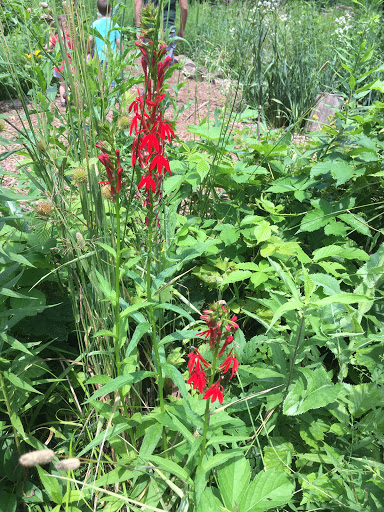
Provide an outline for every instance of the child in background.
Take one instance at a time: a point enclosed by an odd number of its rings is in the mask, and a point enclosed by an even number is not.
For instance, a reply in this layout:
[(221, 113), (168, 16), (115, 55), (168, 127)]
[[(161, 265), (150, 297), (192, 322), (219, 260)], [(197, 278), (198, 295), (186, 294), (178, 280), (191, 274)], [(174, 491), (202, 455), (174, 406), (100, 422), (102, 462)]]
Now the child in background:
[[(70, 51), (71, 49), (71, 41), (67, 31), (66, 20), (66, 15), (59, 15), (57, 19), (59, 24), (60, 34), (63, 44), (63, 45), (66, 50), (69, 63), (71, 63), (72, 59)], [(62, 74), (64, 67), (64, 62), (62, 61), (59, 68), (55, 67), (53, 72), (53, 76), (59, 79), (60, 83), (59, 87), (59, 91), (61, 103), (61, 106), (65, 107), (67, 103), (66, 98), (66, 84)], [(59, 34), (54, 34), (50, 36), (48, 49), (51, 50), (55, 47), (59, 40)]]
[(114, 24), (111, 18), (111, 0), (97, 0), (97, 6), (98, 12), (101, 16), (92, 23), (91, 27), (100, 34), (101, 37), (94, 36), (89, 36), (89, 46), (94, 48), (101, 64), (103, 64), (107, 67), (109, 48), (105, 40), (110, 40), (110, 50), (115, 53), (117, 49), (121, 50), (120, 35), (118, 29), (120, 28), (118, 24)]

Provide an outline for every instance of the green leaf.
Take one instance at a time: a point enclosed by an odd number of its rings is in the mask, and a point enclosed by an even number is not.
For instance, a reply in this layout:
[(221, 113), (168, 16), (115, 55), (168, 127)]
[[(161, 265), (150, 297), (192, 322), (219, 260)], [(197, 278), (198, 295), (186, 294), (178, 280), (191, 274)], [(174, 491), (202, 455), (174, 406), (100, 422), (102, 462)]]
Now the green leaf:
[(284, 402), (283, 409), (284, 414), (291, 416), (298, 415), (312, 409), (317, 409), (323, 407), (336, 400), (341, 390), (340, 384), (334, 385), (328, 376), (324, 368), (321, 367), (315, 370), (304, 368), (300, 368), (300, 376), (289, 392)]
[(303, 218), (301, 222), (299, 232), (312, 232), (317, 230), (323, 227), (330, 221), (332, 217), (325, 217), (323, 211), (319, 209), (315, 209), (308, 212)]
[(123, 423), (114, 425), (101, 432), (82, 450), (75, 455), (78, 457), (82, 457), (86, 453), (95, 447), (118, 436), (123, 432), (128, 430), (130, 428), (128, 423)]
[(4, 377), (16, 387), (23, 390), (23, 391), (36, 393), (41, 394), (43, 394), (41, 392), (37, 390), (29, 384), (27, 382), (11, 372), (7, 371), (3, 372)]
[(314, 303), (315, 306), (321, 306), (331, 304), (344, 304), (346, 305), (356, 303), (362, 303), (367, 302), (371, 300), (369, 297), (352, 293), (338, 293), (340, 294), (335, 294), (325, 298), (319, 300)]
[(252, 272), (250, 271), (235, 270), (226, 275), (222, 282), (222, 286), (233, 283), (243, 281), (250, 278), (252, 276)]
[(182, 375), (178, 369), (173, 365), (169, 363), (162, 363), (162, 367), (166, 373), (171, 379), (178, 388), (180, 390), (181, 394), (183, 397), (187, 402), (188, 404), (188, 392), (186, 386), (185, 381)]
[(59, 482), (56, 478), (52, 478), (52, 476), (40, 466), (37, 466), (36, 468), (43, 486), (49, 497), (54, 503), (60, 505), (62, 502), (62, 494)]
[(174, 475), (184, 482), (190, 484), (188, 485), (193, 486), (193, 482), (186, 470), (182, 468), (177, 464), (169, 459), (155, 455), (151, 455), (146, 457), (152, 463), (162, 469)]
[(17, 500), (15, 494), (10, 494), (4, 490), (0, 490), (0, 512), (16, 512), (17, 502)]
[(141, 446), (139, 456), (145, 459), (151, 455), (155, 449), (162, 435), (163, 427), (160, 423), (156, 422), (147, 429)]
[(270, 330), (276, 322), (286, 313), (295, 310), (301, 310), (302, 306), (303, 306), (302, 302), (298, 301), (290, 301), (283, 304), (274, 312), (272, 321), (268, 327), (267, 333)]
[(294, 485), (285, 472), (274, 470), (269, 470), (258, 473), (247, 489), (244, 493), (239, 503), (238, 507), (241, 512), (262, 512), (274, 509), (286, 505), (291, 499), (294, 489)]
[(329, 245), (331, 246), (322, 247), (318, 249), (313, 252), (313, 259), (314, 261), (318, 261), (322, 259), (326, 259), (330, 257), (342, 254), (344, 248), (336, 245)]
[(249, 462), (244, 456), (235, 460), (219, 469), (217, 473), (220, 493), (224, 503), (228, 510), (234, 510), (236, 506), (239, 502), (243, 493), (245, 493), (251, 477), (251, 470)]
[(113, 470), (105, 474), (94, 482), (95, 487), (101, 487), (115, 484), (116, 483), (127, 481), (132, 479), (134, 475), (134, 472), (124, 467), (118, 467)]
[(116, 295), (115, 291), (113, 289), (108, 281), (96, 270), (95, 269), (95, 273), (97, 278), (98, 286), (105, 298), (113, 304), (115, 303)]
[(150, 303), (146, 301), (142, 301), (144, 302), (139, 302), (131, 305), (126, 308), (121, 312), (120, 317), (122, 319), (128, 316), (134, 312), (146, 307), (151, 304)]
[(231, 449), (217, 454), (205, 461), (202, 466), (205, 473), (220, 465), (227, 462), (231, 459), (237, 457), (243, 457), (243, 452), (245, 448), (241, 449), (237, 448), (238, 449)]
[(173, 304), (167, 303), (163, 303), (156, 305), (154, 309), (158, 309), (162, 308), (163, 309), (172, 311), (186, 318), (191, 322), (195, 321), (194, 320), (194, 319), (190, 314), (180, 307)]
[(257, 239), (257, 243), (262, 243), (260, 242), (266, 241), (271, 237), (272, 233), (272, 229), (276, 227), (272, 226), (271, 226), (269, 222), (265, 220), (263, 220), (257, 224), (254, 230), (254, 235)]
[(345, 214), (341, 214), (337, 217), (353, 228), (358, 232), (364, 235), (369, 236), (371, 235), (371, 232), (365, 220), (360, 216), (356, 214), (351, 214), (347, 213)]
[(124, 386), (133, 384), (139, 382), (148, 377), (151, 377), (155, 375), (153, 371), (137, 371), (132, 373), (128, 375), (121, 375), (113, 379), (101, 388), (96, 391), (85, 403), (89, 403), (104, 395), (111, 393), (118, 389), (122, 388)]
[(199, 337), (201, 330), (197, 331), (187, 330), (183, 331), (177, 331), (162, 338), (160, 342), (159, 343), (159, 347), (173, 341), (179, 340), (182, 341), (190, 339), (197, 337)]
[(226, 224), (221, 231), (220, 236), (219, 238), (224, 242), (225, 246), (228, 246), (233, 244), (239, 239), (240, 235), (240, 230), (238, 230), (235, 226), (229, 225)]
[(139, 342), (143, 335), (150, 331), (150, 323), (148, 322), (145, 322), (138, 324), (132, 337), (128, 344), (128, 346), (126, 350), (125, 357), (128, 358), (136, 348)]

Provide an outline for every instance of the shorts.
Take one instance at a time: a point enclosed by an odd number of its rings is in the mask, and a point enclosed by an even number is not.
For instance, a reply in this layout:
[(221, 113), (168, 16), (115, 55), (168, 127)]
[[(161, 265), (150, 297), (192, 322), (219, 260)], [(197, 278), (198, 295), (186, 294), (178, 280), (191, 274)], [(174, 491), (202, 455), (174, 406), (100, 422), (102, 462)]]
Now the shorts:
[(53, 77), (60, 79), (63, 79), (62, 75), (55, 69), (53, 71)]

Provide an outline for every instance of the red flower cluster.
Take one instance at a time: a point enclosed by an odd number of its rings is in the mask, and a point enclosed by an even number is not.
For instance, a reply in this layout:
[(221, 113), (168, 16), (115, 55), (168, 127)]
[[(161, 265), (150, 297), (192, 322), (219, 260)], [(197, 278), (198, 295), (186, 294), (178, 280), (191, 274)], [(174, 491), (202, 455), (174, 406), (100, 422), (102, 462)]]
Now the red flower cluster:
[(105, 142), (99, 142), (94, 145), (101, 150), (102, 154), (98, 157), (100, 162), (105, 166), (108, 179), (107, 181), (101, 181), (97, 184), (110, 184), (112, 197), (121, 192), (121, 183), (123, 170), (121, 167), (120, 157), (120, 153), (118, 149), (115, 150), (115, 155)]
[[(213, 311), (212, 309), (206, 310), (200, 318), (206, 322), (208, 329), (199, 334), (209, 339), (210, 347), (213, 352), (217, 351), (223, 338), (224, 340), (223, 344), (216, 357), (221, 357), (228, 345), (232, 343), (234, 338), (230, 333), (234, 333), (239, 327), (236, 321), (238, 317), (234, 316), (229, 320), (224, 317), (227, 311), (224, 305), (219, 311)], [(195, 349), (188, 355), (189, 359), (188, 367), (190, 375), (187, 383), (190, 384), (202, 394), (208, 381), (206, 374), (206, 370), (212, 366), (202, 357), (197, 348), (193, 348)], [(219, 379), (208, 388), (203, 395), (203, 399), (211, 399), (212, 404), (217, 398), (220, 404), (223, 402), (224, 389), (220, 382), (224, 378), (221, 374)], [(224, 375), (232, 366), (231, 380), (236, 374), (239, 363), (232, 349), (218, 368)]]
[(139, 189), (143, 188), (148, 197), (151, 190), (154, 194), (160, 190), (161, 182), (165, 173), (171, 173), (169, 163), (165, 152), (166, 138), (169, 144), (174, 136), (173, 128), (170, 122), (163, 117), (162, 102), (165, 96), (163, 92), (163, 84), (166, 71), (172, 60), (169, 56), (162, 60), (166, 53), (166, 44), (161, 44), (157, 52), (151, 41), (145, 43), (141, 41), (136, 43), (142, 53), (142, 65), (145, 77), (145, 93), (143, 97), (138, 90), (138, 95), (129, 107), (129, 112), (134, 111), (134, 116), (131, 123), (130, 133), (136, 135), (132, 148), (132, 164), (133, 168), (138, 164), (144, 172), (138, 185)]

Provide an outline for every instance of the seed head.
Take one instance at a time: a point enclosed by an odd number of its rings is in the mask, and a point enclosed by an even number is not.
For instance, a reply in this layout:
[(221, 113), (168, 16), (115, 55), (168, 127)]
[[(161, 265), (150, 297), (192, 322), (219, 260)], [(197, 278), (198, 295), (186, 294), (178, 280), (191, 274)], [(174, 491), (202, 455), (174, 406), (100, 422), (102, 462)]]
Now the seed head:
[(72, 177), (72, 179), (76, 185), (82, 185), (88, 183), (88, 174), (86, 169), (82, 167), (77, 167), (79, 168), (74, 169)]
[(131, 120), (126, 116), (123, 116), (119, 118), (118, 122), (118, 126), (120, 130), (125, 130), (129, 129), (131, 124)]
[(44, 465), (50, 463), (55, 455), (53, 451), (49, 449), (45, 449), (43, 450), (39, 450), (26, 453), (20, 456), (19, 461), (20, 464), (25, 467), (32, 467), (38, 465)]
[(46, 153), (47, 148), (45, 144), (42, 140), (38, 140), (36, 144), (36, 148), (42, 153)]
[(51, 102), (49, 106), (50, 111), (52, 115), (54, 115), (56, 111), (56, 107), (54, 102)]
[(76, 233), (76, 238), (78, 245), (81, 250), (84, 250), (86, 248), (86, 244), (83, 235), (79, 232)]
[(35, 207), (35, 210), (38, 215), (45, 217), (50, 217), (53, 211), (53, 206), (51, 202), (49, 201), (42, 201), (38, 203), (37, 203)]
[(106, 199), (111, 200), (113, 197), (111, 189), (111, 185), (110, 184), (106, 184), (101, 188), (101, 192), (102, 196)]
[(6, 127), (5, 122), (4, 124), (1, 120), (0, 123), (0, 133), (6, 131)]
[(80, 467), (81, 463), (79, 459), (77, 458), (68, 458), (60, 461), (55, 465), (55, 469), (61, 471), (67, 471), (76, 470)]

